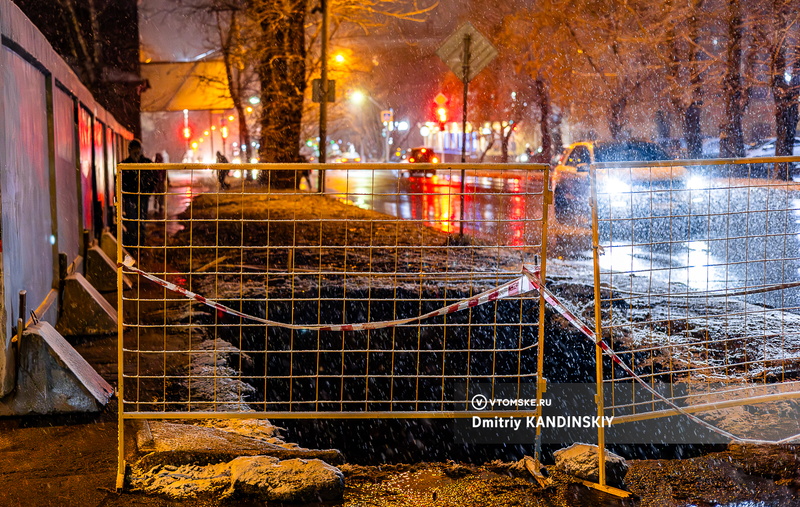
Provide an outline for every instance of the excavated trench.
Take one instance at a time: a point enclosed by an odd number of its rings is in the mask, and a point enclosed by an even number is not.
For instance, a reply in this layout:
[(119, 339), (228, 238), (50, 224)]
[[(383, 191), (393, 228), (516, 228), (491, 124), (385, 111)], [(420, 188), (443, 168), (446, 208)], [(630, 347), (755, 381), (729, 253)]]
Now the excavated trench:
[[(265, 401), (271, 410), (316, 410), (321, 412), (346, 410), (341, 401), (358, 401), (355, 410), (363, 410), (365, 398), (375, 402), (369, 410), (441, 410), (442, 404), (435, 401), (452, 399), (462, 379), (491, 383), (495, 378), (515, 382), (515, 373), (535, 374), (538, 325), (538, 298), (502, 300), (451, 315), (429, 319), (422, 325), (367, 331), (335, 332), (293, 331), (277, 327), (241, 326), (240, 319), (196, 305), (195, 310), (206, 315), (208, 340), (222, 339), (245, 352), (227, 355), (231, 367), (241, 371), (253, 389), (243, 401), (261, 410)], [(370, 221), (378, 215), (314, 196), (265, 197), (257, 194), (209, 199), (199, 196), (185, 216), (194, 218), (176, 239), (178, 243), (194, 242), (192, 267), (215, 263), (215, 271), (238, 271), (265, 261), (256, 256), (256, 250), (227, 253), (226, 266), (219, 262), (218, 244), (261, 246), (265, 240), (263, 226), (199, 220), (203, 218), (269, 219), (268, 244), (315, 244), (323, 236), (327, 245), (375, 245), (368, 257), (357, 249), (347, 255), (347, 271), (369, 271), (395, 268), (399, 260), (411, 276), (440, 268), (481, 271), (499, 265), (519, 266), (520, 253), (510, 249), (484, 258), (478, 242), (475, 249), (429, 249), (423, 258), (405, 258), (397, 245), (445, 246), (453, 239), (449, 235), (414, 224), (397, 223), (377, 230)], [(192, 289), (201, 294), (236, 294), (235, 299), (217, 299), (246, 313), (282, 322), (298, 324), (375, 322), (418, 316), (491, 287), (490, 282), (476, 288), (433, 280), (389, 286), (390, 282), (358, 281), (344, 274), (328, 279), (272, 273), (292, 269), (300, 273), (343, 262), (337, 248), (307, 251), (271, 249), (263, 283), (244, 286), (236, 275), (194, 275)], [(532, 453), (532, 442), (513, 443), (498, 432), (495, 444), (468, 444), (454, 437), (453, 420), (342, 420), (320, 419), (275, 421), (289, 429), (290, 437), (309, 447), (339, 447), (351, 462), (368, 464), (450, 459), (480, 462), (498, 458), (510, 461)], [(595, 383), (595, 346), (548, 308), (544, 373), (549, 383)], [(584, 304), (593, 297), (591, 286), (566, 283), (564, 295), (569, 302)], [(648, 456), (684, 456), (693, 449), (649, 446)], [(349, 217), (346, 228), (309, 222), (326, 216)], [(192, 270), (182, 255), (166, 260), (186, 271)], [(572, 402), (585, 407), (595, 407), (591, 395)], [(531, 347), (522, 353), (501, 350)], [(611, 362), (605, 358), (604, 371), (611, 372)], [(196, 314), (194, 324), (203, 324)]]

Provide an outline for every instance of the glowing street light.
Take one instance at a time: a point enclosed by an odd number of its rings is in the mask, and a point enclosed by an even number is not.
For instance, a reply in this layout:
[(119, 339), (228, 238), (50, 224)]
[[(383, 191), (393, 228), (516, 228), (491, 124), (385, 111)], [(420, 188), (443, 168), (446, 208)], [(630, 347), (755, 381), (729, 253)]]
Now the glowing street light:
[(363, 103), (366, 97), (366, 96), (363, 91), (357, 90), (352, 92), (350, 97), (352, 102), (357, 105), (359, 105)]

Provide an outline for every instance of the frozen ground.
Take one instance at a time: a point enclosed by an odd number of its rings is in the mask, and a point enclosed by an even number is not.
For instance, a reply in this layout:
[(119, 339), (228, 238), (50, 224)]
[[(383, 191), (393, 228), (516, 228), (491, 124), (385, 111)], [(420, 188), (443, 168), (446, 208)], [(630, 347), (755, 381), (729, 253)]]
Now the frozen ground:
[[(639, 498), (623, 503), (611, 497), (593, 492), (550, 468), (556, 484), (545, 491), (511, 463), (498, 462), (482, 464), (444, 463), (380, 464), (373, 466), (344, 465), (346, 487), (343, 502), (333, 505), (356, 506), (581, 506), (612, 505), (677, 506), (701, 505), (731, 507), (772, 507), (798, 505), (800, 480), (797, 448), (789, 446), (747, 447), (732, 445), (721, 451), (684, 459), (662, 460), (633, 460), (624, 485)], [(204, 506), (221, 505), (217, 498), (202, 498), (178, 502), (144, 495), (141, 491), (115, 492), (114, 487), (116, 467), (116, 409), (113, 403), (98, 417), (30, 419), (11, 419), (0, 421), (0, 501), (1, 505), (40, 506)], [(78, 349), (110, 383), (116, 383), (116, 338), (83, 342)], [(586, 287), (584, 278), (567, 278), (574, 265), (553, 263), (550, 271), (556, 284), (570, 284), (559, 294), (577, 296)], [(581, 312), (587, 303), (583, 296), (570, 299)], [(143, 259), (143, 267), (158, 267), (158, 259)], [(160, 344), (165, 338), (160, 334), (142, 338)], [(144, 290), (155, 291), (153, 286), (138, 280)], [(293, 438), (290, 426), (287, 430), (288, 441)], [(516, 260), (510, 257), (507, 261), (511, 267)], [(235, 349), (225, 352), (236, 356)], [(209, 367), (202, 362), (195, 367)]]

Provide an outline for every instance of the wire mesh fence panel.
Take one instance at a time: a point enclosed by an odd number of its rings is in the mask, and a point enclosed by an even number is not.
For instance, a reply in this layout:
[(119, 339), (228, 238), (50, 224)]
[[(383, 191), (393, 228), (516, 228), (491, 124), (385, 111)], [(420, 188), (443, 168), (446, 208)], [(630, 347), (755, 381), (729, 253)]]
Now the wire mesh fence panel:
[[(661, 393), (671, 404), (632, 383), (630, 376), (606, 358), (603, 370), (605, 408), (622, 422), (676, 414), (674, 404), (688, 411), (707, 411), (768, 400), (784, 399), (780, 409), (797, 414), (796, 402), (787, 399), (800, 395), (800, 256), (800, 158), (632, 163), (599, 163), (591, 167), (594, 212), (593, 229), (598, 294), (595, 324), (616, 354), (652, 387)], [(758, 414), (758, 407), (737, 414), (717, 412), (706, 414), (708, 420), (733, 429), (736, 416)]]
[[(135, 262), (121, 271), (137, 278), (134, 289), (121, 294), (120, 367), (124, 414), (134, 415), (246, 414), (290, 417), (435, 412), (468, 410), (473, 386), (535, 384), (539, 297), (537, 293), (519, 294), (505, 285), (520, 277), (521, 265), (545, 256), (547, 167), (535, 164), (466, 166), (395, 164), (266, 165), (152, 165), (120, 164), (121, 244)], [(165, 173), (165, 186), (150, 186), (151, 175)], [(448, 310), (421, 320), (408, 320), (444, 308)], [(339, 326), (370, 324), (343, 331)]]

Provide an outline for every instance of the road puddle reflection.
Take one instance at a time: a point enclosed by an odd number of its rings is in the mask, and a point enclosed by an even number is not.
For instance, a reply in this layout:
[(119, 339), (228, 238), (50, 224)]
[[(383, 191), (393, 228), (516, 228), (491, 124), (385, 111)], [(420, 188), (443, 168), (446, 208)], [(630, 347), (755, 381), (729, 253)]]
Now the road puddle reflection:
[[(497, 174), (466, 173), (464, 180), (464, 194), (462, 199), (460, 172), (445, 169), (430, 177), (420, 176), (400, 177), (400, 171), (329, 170), (326, 175), (326, 193), (346, 203), (422, 224), (449, 234), (466, 234), (499, 246), (523, 247), (540, 245), (541, 240), (543, 174), (536, 171), (509, 171), (507, 175), (497, 170)], [(462, 219), (462, 201), (464, 210)]]

